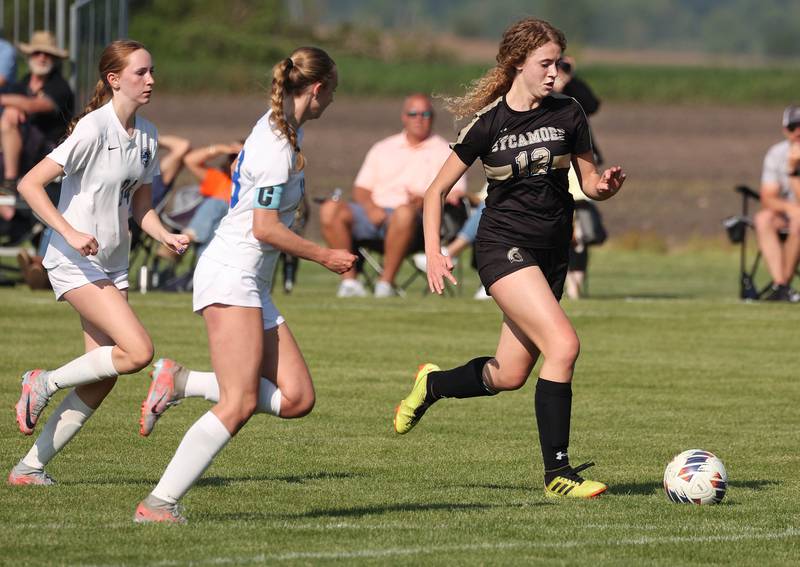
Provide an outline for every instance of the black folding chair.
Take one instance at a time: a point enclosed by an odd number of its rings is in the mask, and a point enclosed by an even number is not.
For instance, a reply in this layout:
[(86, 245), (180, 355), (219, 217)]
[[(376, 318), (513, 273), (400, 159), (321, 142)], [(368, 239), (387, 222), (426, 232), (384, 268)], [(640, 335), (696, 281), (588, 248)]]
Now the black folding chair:
[[(723, 220), (723, 225), (731, 242), (740, 246), (740, 258), (739, 295), (742, 300), (757, 300), (762, 298), (770, 291), (772, 282), (768, 283), (760, 289), (755, 282), (755, 277), (759, 267), (762, 255), (758, 248), (755, 257), (751, 264), (748, 264), (747, 235), (749, 229), (754, 229), (754, 224), (749, 209), (750, 201), (760, 202), (760, 194), (744, 184), (734, 188), (735, 192), (740, 194), (742, 198), (742, 214), (729, 217)], [(785, 240), (787, 235), (784, 231), (779, 234), (781, 240)], [(800, 276), (800, 269), (796, 273)]]
[[(353, 241), (353, 250), (359, 257), (356, 264), (356, 268), (366, 282), (368, 288), (374, 289), (375, 282), (379, 279), (383, 272), (382, 264), (373, 253), (383, 254), (383, 240), (378, 240)], [(440, 236), (442, 245), (446, 245), (456, 238), (459, 231), (469, 217), (470, 205), (468, 199), (464, 198), (457, 204), (446, 203), (443, 208)], [(419, 269), (413, 261), (413, 255), (424, 250), (424, 236), (420, 227), (410, 245), (405, 258), (406, 262), (413, 271), (394, 288), (398, 296), (405, 297), (406, 291), (418, 278), (426, 276), (425, 272)], [(461, 294), (461, 287), (454, 289), (446, 285), (445, 290), (448, 295)], [(458, 277), (460, 281), (462, 268), (461, 263), (457, 264)], [(425, 286), (423, 294), (428, 290)]]

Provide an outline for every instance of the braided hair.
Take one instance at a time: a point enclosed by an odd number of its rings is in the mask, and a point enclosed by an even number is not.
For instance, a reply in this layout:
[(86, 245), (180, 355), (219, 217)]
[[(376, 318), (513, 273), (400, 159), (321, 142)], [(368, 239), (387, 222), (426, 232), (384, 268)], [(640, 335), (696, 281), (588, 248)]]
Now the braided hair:
[(308, 86), (317, 82), (325, 83), (331, 78), (335, 65), (333, 59), (322, 49), (315, 47), (299, 47), (290, 56), (273, 66), (270, 102), (272, 113), (271, 119), (275, 127), (289, 142), (296, 153), (296, 171), (302, 170), (305, 165), (305, 159), (298, 144), (296, 129), (288, 122), (284, 113), (284, 101), (287, 96), (292, 96), (299, 93)]

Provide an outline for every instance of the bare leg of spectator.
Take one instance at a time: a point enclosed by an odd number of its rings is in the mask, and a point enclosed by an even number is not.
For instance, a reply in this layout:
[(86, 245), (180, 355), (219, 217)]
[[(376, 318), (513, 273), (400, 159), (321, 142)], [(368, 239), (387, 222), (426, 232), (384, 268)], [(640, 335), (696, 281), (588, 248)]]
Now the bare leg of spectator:
[(417, 210), (413, 206), (405, 205), (395, 209), (388, 221), (386, 236), (384, 246), (384, 270), (380, 280), (392, 285), (412, 240), (417, 220)]
[[(340, 201), (327, 200), (320, 206), (320, 219), (322, 235), (327, 245), (331, 248), (351, 250), (352, 245), (352, 238), (351, 234), (353, 222), (352, 212), (346, 202)], [(342, 279), (355, 279), (357, 275), (355, 267), (342, 275)]]
[(22, 118), (21, 112), (17, 109), (13, 107), (6, 107), (0, 119), (0, 141), (2, 144), (3, 155), (4, 175), (5, 179), (14, 180), (19, 176), (19, 164), (22, 148), (22, 139), (19, 128), (20, 121)]
[(787, 238), (784, 244), (783, 253), (784, 258), (783, 273), (785, 283), (789, 284), (793, 278), (795, 271), (800, 260), (800, 223), (794, 222), (790, 219), (789, 224), (789, 230)]
[(778, 232), (782, 225), (782, 220), (773, 212), (767, 209), (763, 209), (754, 216), (754, 223), (759, 247), (771, 277), (774, 284), (779, 285), (783, 285), (788, 283), (784, 274), (784, 256)]

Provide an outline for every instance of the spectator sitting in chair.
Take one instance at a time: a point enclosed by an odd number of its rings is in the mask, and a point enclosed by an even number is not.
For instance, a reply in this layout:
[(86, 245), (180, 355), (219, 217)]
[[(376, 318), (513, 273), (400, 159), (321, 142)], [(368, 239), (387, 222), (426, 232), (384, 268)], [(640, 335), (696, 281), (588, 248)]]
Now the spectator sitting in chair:
[[(394, 295), (394, 279), (421, 225), (422, 197), (450, 153), (449, 145), (442, 137), (432, 133), (433, 109), (430, 98), (422, 94), (411, 94), (403, 103), (401, 119), (404, 131), (377, 142), (368, 152), (354, 183), (351, 202), (329, 200), (322, 204), (320, 214), (323, 236), (331, 248), (352, 249), (353, 240), (384, 240), (383, 271), (374, 289), (375, 297), (388, 297)], [(367, 294), (354, 268), (343, 274), (337, 297), (359, 297)], [(457, 203), (466, 190), (466, 180), (462, 177), (448, 196), (448, 202)]]
[(0, 120), (0, 140), (3, 152), (4, 179), (1, 186), (5, 193), (16, 193), (17, 178), (55, 147), (64, 135), (68, 124), (71, 119), (74, 105), (74, 97), (69, 85), (59, 72), (59, 62), (68, 56), (67, 52), (57, 47), (55, 37), (48, 31), (33, 32), (30, 43), (19, 43), (19, 50), (28, 57), (28, 65), (30, 72), (0, 95), (0, 106), (3, 110)]
[[(754, 217), (754, 221), (759, 247), (772, 279), (772, 288), (765, 300), (800, 302), (800, 292), (789, 286), (800, 261), (800, 106), (790, 106), (785, 109), (783, 116), (783, 132), (786, 139), (772, 146), (768, 151), (764, 159), (760, 189), (761, 209)], [(781, 240), (780, 232), (788, 232), (785, 241)]]
[[(205, 198), (198, 208), (185, 230), (191, 241), (197, 243), (196, 256), (200, 255), (210, 241), (222, 218), (227, 214), (231, 195), (231, 169), (243, 145), (240, 141), (227, 144), (215, 144), (193, 150), (184, 157), (184, 164), (200, 183), (200, 192)], [(221, 156), (225, 156), (225, 160), (219, 168), (211, 166), (207, 163)]]

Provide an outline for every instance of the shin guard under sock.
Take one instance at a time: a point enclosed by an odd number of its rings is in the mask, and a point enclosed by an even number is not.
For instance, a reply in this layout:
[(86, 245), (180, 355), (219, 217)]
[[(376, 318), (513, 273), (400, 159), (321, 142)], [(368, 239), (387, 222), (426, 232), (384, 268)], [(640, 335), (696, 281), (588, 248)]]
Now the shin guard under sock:
[(427, 398), (431, 403), (441, 398), (466, 398), (495, 395), (496, 392), (487, 387), (483, 379), (483, 371), (485, 364), (493, 357), (479, 357), (468, 362), (464, 365), (450, 370), (431, 372), (427, 378)]
[(535, 409), (541, 448), (546, 473), (569, 466), (568, 448), (569, 442), (572, 394), (571, 383), (554, 382), (540, 377), (537, 382), (535, 396)]

